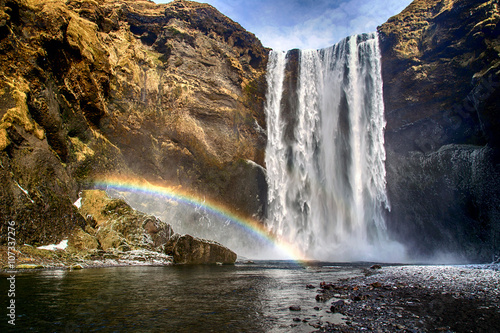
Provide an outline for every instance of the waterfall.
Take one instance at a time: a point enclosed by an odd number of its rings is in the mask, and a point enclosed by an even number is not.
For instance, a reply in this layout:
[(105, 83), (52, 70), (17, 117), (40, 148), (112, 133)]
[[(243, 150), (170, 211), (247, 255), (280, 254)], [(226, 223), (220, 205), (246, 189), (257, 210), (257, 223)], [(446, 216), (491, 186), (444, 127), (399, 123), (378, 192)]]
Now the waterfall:
[(313, 259), (346, 261), (359, 260), (402, 260), (405, 250), (398, 244), (389, 240), (384, 219), (384, 211), (390, 209), (386, 193), (384, 131), (385, 126), (380, 57), (377, 33), (350, 36), (328, 49), (281, 52), (272, 51), (269, 58), (267, 79), (268, 85), (266, 110), (268, 129), (268, 139), (266, 161), (269, 189), (268, 227), (277, 235), (298, 247)]

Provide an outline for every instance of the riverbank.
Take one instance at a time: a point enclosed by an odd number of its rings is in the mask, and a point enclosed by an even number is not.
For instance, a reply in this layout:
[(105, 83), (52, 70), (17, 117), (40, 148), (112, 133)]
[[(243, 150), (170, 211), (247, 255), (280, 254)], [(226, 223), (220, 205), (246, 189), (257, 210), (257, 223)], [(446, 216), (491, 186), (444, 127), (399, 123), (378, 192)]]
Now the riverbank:
[[(171, 256), (158, 252), (143, 249), (124, 252), (116, 250), (112, 251), (105, 251), (99, 250), (88, 252), (74, 252), (62, 250), (47, 250), (28, 245), (17, 246), (14, 251), (9, 253), (8, 247), (4, 246), (0, 246), (0, 272), (3, 271), (43, 269), (76, 269), (106, 267), (135, 266), (165, 266), (174, 264)], [(14, 259), (9, 261), (9, 256)]]
[[(500, 332), (500, 264), (490, 265), (446, 266), (391, 266), (383, 267), (373, 266), (365, 271), (365, 276), (330, 283), (325, 282), (313, 290), (317, 290), (316, 297), (320, 307), (329, 307), (332, 313), (340, 313), (343, 317), (343, 323), (335, 323), (311, 321), (311, 331), (316, 328), (318, 332), (361, 332), (365, 331), (388, 332), (400, 331), (405, 332)], [(296, 321), (308, 320), (297, 315)]]

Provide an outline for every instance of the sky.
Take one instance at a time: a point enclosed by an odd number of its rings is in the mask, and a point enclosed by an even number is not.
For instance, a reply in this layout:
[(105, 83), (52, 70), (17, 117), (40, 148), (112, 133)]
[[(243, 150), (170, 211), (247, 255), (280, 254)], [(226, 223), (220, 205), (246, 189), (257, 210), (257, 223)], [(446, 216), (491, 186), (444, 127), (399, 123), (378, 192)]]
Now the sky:
[[(244, 28), (257, 36), (265, 47), (270, 47), (276, 50), (287, 50), (295, 48), (306, 49), (316, 49), (328, 47), (348, 36), (364, 32), (373, 32), (390, 17), (397, 14), (410, 4), (412, 0), (199, 0), (198, 2), (208, 3), (233, 20), (237, 22)], [(167, 3), (172, 0), (153, 0), (157, 3)]]

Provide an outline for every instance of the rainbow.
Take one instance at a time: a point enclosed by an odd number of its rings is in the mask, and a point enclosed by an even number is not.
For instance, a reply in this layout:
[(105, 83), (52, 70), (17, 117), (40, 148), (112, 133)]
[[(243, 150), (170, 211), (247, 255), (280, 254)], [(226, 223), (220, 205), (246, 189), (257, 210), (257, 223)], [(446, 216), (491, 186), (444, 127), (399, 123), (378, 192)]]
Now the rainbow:
[(96, 188), (104, 190), (111, 189), (118, 191), (138, 193), (160, 197), (193, 206), (198, 207), (202, 207), (211, 213), (217, 216), (230, 221), (236, 224), (246, 231), (271, 245), (276, 247), (294, 261), (301, 264), (309, 259), (298, 249), (294, 246), (272, 234), (262, 223), (256, 220), (236, 213), (224, 205), (213, 200), (202, 198), (182, 189), (181, 186), (158, 186), (139, 178), (120, 176), (103, 176), (95, 179), (93, 184)]

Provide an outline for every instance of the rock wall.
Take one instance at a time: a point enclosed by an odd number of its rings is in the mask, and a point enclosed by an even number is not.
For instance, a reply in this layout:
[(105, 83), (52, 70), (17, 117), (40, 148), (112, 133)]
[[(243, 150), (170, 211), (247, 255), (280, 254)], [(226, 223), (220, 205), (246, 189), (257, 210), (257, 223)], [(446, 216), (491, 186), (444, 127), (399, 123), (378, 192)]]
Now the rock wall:
[(393, 17), (379, 28), (382, 53), (382, 64), (387, 125), (386, 136), (388, 193), (392, 208), (388, 218), (389, 228), (395, 238), (407, 244), (410, 252), (418, 258), (452, 254), (459, 259), (487, 261), (500, 252), (500, 158), (498, 105), (500, 105), (500, 33), (498, 1), (432, 0), (416, 0), (401, 13)]
[(140, 176), (150, 181), (182, 186), (192, 191), (235, 206), (241, 213), (262, 215), (266, 199), (258, 195), (267, 192), (265, 183), (250, 178), (260, 173), (253, 172), (248, 176), (247, 160), (263, 167), (266, 141), (263, 102), (266, 89), (265, 78), (267, 51), (253, 35), (208, 5), (179, 0), (161, 6), (148, 1), (94, 0), (45, 1), (31, 0), (0, 0), (0, 210), (1, 234), (5, 231), (6, 221), (15, 220), (18, 226), (17, 242), (36, 243), (50, 243), (58, 241), (71, 230), (85, 226), (85, 221), (72, 204), (82, 188), (91, 187), (94, 176), (108, 173)]

